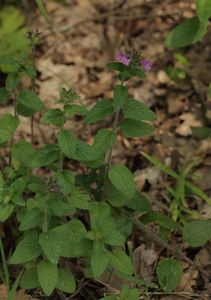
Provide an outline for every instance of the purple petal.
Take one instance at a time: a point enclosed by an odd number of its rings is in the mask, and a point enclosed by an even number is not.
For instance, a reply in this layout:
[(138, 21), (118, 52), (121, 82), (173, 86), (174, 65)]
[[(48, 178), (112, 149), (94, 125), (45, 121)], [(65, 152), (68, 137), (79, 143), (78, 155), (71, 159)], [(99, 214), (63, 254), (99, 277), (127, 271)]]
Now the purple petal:
[(128, 55), (124, 53), (118, 53), (115, 58), (116, 58), (116, 60), (126, 65), (129, 65), (131, 60), (129, 56), (130, 55)]
[(141, 60), (140, 63), (144, 70), (145, 71), (150, 71), (152, 67), (152, 62), (148, 60), (144, 59), (145, 60)]

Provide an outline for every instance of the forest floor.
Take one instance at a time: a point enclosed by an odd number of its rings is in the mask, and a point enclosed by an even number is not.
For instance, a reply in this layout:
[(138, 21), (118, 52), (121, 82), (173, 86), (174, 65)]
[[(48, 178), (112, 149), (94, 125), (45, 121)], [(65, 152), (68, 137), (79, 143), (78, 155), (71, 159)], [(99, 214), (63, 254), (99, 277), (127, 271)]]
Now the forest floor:
[[(49, 29), (44, 19), (36, 9), (25, 8), (24, 12), (27, 26), (31, 30), (38, 29), (41, 34), (41, 39), (35, 53), (38, 76), (36, 80), (36, 87), (37, 91), (47, 107), (56, 107), (55, 101), (58, 97), (59, 87), (73, 87), (79, 92), (83, 104), (90, 108), (100, 98), (112, 96), (112, 88), (115, 83), (115, 74), (105, 68), (106, 64), (112, 60), (117, 52), (134, 49), (139, 50), (145, 57), (153, 62), (153, 68), (147, 75), (145, 81), (137, 80), (129, 82), (129, 92), (131, 96), (144, 102), (156, 113), (157, 119), (154, 123), (156, 129), (153, 135), (144, 138), (128, 139), (118, 136), (118, 141), (113, 152), (113, 161), (126, 164), (135, 175), (137, 189), (147, 195), (151, 202), (154, 211), (169, 215), (171, 198), (167, 190), (166, 185), (174, 186), (174, 182), (156, 167), (149, 164), (141, 154), (141, 150), (154, 156), (177, 172), (178, 166), (185, 167), (192, 160), (198, 161), (192, 173), (192, 179), (206, 194), (211, 195), (211, 139), (201, 140), (194, 137), (191, 130), (192, 126), (211, 126), (211, 92), (209, 88), (211, 81), (211, 37), (209, 33), (204, 40), (196, 45), (173, 51), (165, 48), (164, 44), (166, 36), (173, 27), (181, 22), (183, 18), (188, 18), (194, 15), (194, 1), (180, 0), (111, 0), (105, 1), (89, 0), (75, 0), (65, 5), (58, 1), (48, 0), (46, 6), (53, 28), (53, 34)], [(184, 272), (183, 278), (175, 293), (168, 295), (159, 291), (148, 295), (148, 299), (174, 300), (195, 299), (210, 299), (211, 289), (211, 242), (204, 247), (193, 249), (183, 244), (183, 252), (194, 264), (182, 261)], [(135, 247), (134, 253), (136, 262), (140, 270), (140, 276), (147, 273), (153, 279), (155, 275), (155, 268), (158, 258), (166, 257), (170, 254), (141, 231), (135, 231), (132, 237)], [(78, 289), (78, 293), (67, 299), (98, 299), (106, 281), (101, 282), (89, 281)], [(94, 126), (84, 126), (79, 117), (69, 123), (79, 135), (91, 143), (93, 136), (99, 128), (110, 125), (109, 121), (102, 122)], [(37, 113), (35, 128), (35, 142), (37, 146), (56, 141), (55, 129), (37, 124), (40, 117)], [(201, 218), (211, 218), (211, 207), (197, 197), (188, 202), (190, 208), (196, 210)], [(23, 118), (18, 130), (18, 136), (29, 140), (30, 132), (30, 124)], [(122, 283), (119, 279), (111, 278), (109, 282), (109, 291), (117, 291)], [(12, 111), (9, 104), (0, 110), (0, 114)], [(181, 78), (174, 78), (173, 70), (179, 70)], [(33, 295), (34, 298), (44, 299), (37, 290)], [(33, 299), (23, 294), (18, 299)], [(200, 272), (198, 267), (207, 272), (210, 276)], [(156, 226), (148, 225), (151, 229), (156, 231)], [(28, 86), (28, 81), (24, 80), (23, 85)], [(52, 299), (58, 299), (55, 294)]]

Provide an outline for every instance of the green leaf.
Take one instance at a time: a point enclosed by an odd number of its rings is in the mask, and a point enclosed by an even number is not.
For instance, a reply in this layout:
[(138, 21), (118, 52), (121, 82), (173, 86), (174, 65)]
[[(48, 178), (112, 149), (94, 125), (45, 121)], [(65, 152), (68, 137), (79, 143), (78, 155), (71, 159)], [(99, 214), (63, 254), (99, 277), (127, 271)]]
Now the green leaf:
[(41, 253), (41, 249), (35, 236), (32, 235), (32, 236), (25, 237), (24, 239), (19, 242), (11, 258), (11, 263), (14, 264), (20, 264), (28, 262), (37, 258)]
[(131, 219), (127, 218), (119, 213), (118, 211), (114, 211), (116, 212), (112, 214), (115, 220), (116, 226), (118, 231), (126, 238), (130, 237), (129, 236), (132, 232), (133, 227)]
[(19, 58), (20, 60), (25, 57), (26, 57), (30, 50), (29, 47), (29, 42), (26, 37), (27, 32), (26, 28), (21, 28), (25, 21), (23, 15), (20, 10), (19, 10), (13, 6), (6, 6), (0, 10), (0, 35), (3, 41), (0, 46), (0, 67), (3, 72), (8, 73), (18, 71), (19, 67), (19, 63), (13, 58)]
[(171, 48), (178, 48), (187, 46), (201, 40), (206, 33), (207, 31), (207, 22), (205, 23), (201, 23), (198, 17), (196, 16), (184, 21), (184, 22), (173, 29), (168, 36), (165, 42), (166, 47)]
[(107, 64), (107, 68), (111, 70), (114, 70), (122, 72), (127, 68), (123, 63), (119, 62), (112, 62)]
[(17, 166), (21, 165), (29, 168), (33, 168), (33, 159), (35, 155), (36, 151), (30, 143), (24, 140), (20, 140), (12, 147), (11, 154), (12, 162), (13, 166)]
[(115, 207), (119, 207), (123, 206), (130, 201), (131, 197), (129, 197), (116, 188), (110, 183), (109, 182), (107, 189), (106, 201), (108, 202)]
[(98, 241), (94, 241), (93, 244), (93, 248), (91, 252), (90, 263), (93, 275), (95, 278), (99, 278), (106, 269), (108, 265), (109, 261), (109, 256), (107, 251), (105, 251), (105, 250), (102, 243)]
[(34, 156), (36, 152), (32, 146), (31, 143), (27, 142), (24, 140), (20, 140), (14, 145), (13, 145), (11, 153), (12, 155), (12, 161), (13, 165), (22, 165), (29, 168), (33, 167), (33, 165), (32, 161)]
[(185, 223), (183, 231), (183, 238), (190, 246), (195, 247), (199, 247), (205, 245), (211, 238), (211, 220), (196, 220), (198, 221), (193, 221)]
[(104, 119), (108, 116), (112, 114), (114, 110), (112, 101), (108, 99), (103, 99), (96, 103), (92, 108), (87, 114), (85, 118), (85, 122), (86, 124), (90, 124), (95, 123)]
[(139, 68), (137, 67), (130, 66), (129, 68), (129, 72), (131, 75), (132, 76), (136, 76), (143, 79), (144, 77), (145, 79), (145, 72)]
[(95, 161), (101, 157), (101, 153), (92, 145), (90, 145), (85, 142), (81, 140), (78, 140), (76, 146), (76, 153), (71, 157), (74, 159), (78, 161), (87, 161), (85, 162)]
[(49, 230), (48, 232), (44, 232), (39, 235), (39, 243), (44, 253), (51, 263), (56, 264), (58, 263), (61, 251), (60, 243), (60, 237), (58, 233), (53, 230)]
[(125, 119), (120, 122), (120, 129), (122, 133), (125, 137), (138, 137), (152, 134), (154, 130), (154, 127), (151, 125), (147, 123), (140, 121), (129, 119)]
[(33, 91), (29, 90), (22, 90), (18, 96), (18, 104), (20, 104), (28, 109), (29, 109), (34, 112), (41, 111), (44, 109), (44, 105), (42, 101), (40, 99)]
[(133, 76), (130, 71), (128, 67), (127, 70), (125, 67), (125, 70), (119, 73), (117, 77), (121, 82), (123, 81), (127, 81), (133, 77)]
[(0, 103), (6, 103), (8, 99), (9, 95), (9, 94), (6, 88), (5, 87), (1, 87), (0, 90)]
[(211, 137), (211, 128), (207, 127), (191, 127), (192, 132), (193, 136), (199, 139), (205, 139)]
[(15, 206), (12, 204), (6, 204), (8, 205), (1, 204), (0, 207), (0, 222), (4, 222), (10, 217), (14, 210)]
[(20, 231), (25, 231), (30, 229), (35, 228), (42, 223), (43, 219), (43, 214), (38, 208), (34, 208), (34, 209), (27, 211), (26, 211), (25, 215), (20, 219), (21, 223), (19, 227)]
[(16, 89), (20, 81), (20, 77), (18, 73), (12, 73), (8, 74), (6, 81), (6, 89), (8, 90), (12, 90)]
[(199, 18), (202, 23), (207, 21), (211, 16), (211, 1), (209, 0), (196, 0), (196, 8), (197, 14)]
[(62, 151), (68, 158), (72, 158), (72, 157), (76, 152), (76, 147), (77, 141), (74, 134), (71, 130), (65, 130), (63, 129), (58, 132), (57, 137), (59, 146)]
[(177, 287), (181, 280), (183, 271), (182, 272), (182, 267), (178, 261), (171, 259), (164, 259), (160, 261), (159, 262), (156, 271), (158, 278), (159, 283), (165, 292), (169, 292), (168, 293), (172, 291)]
[(99, 130), (94, 138), (94, 141), (93, 146), (100, 154), (104, 154), (105, 153), (111, 148), (114, 143), (116, 139), (116, 135), (115, 134), (112, 130), (108, 129), (104, 128), (106, 129), (103, 129)]
[(66, 195), (70, 194), (73, 190), (75, 185), (75, 176), (73, 172), (69, 170), (63, 170), (62, 172), (58, 172), (55, 174), (58, 185), (63, 193)]
[(0, 16), (1, 24), (1, 30), (4, 34), (12, 32), (16, 32), (19, 28), (21, 26), (24, 24), (24, 17), (21, 13), (17, 8), (10, 6), (8, 6), (1, 10)]
[(143, 194), (136, 191), (134, 197), (125, 205), (134, 211), (141, 212), (149, 212), (151, 210), (151, 206), (149, 201)]
[(124, 117), (127, 118), (134, 120), (140, 121), (141, 120), (152, 121), (156, 119), (156, 117), (152, 110), (145, 105), (145, 104), (140, 102), (140, 101), (133, 99), (128, 99), (128, 100), (124, 106), (123, 109)]
[(34, 289), (40, 287), (39, 280), (38, 282), (37, 268), (35, 267), (33, 267), (26, 270), (25, 271), (21, 279), (20, 284), (21, 288), (26, 289)]
[(72, 103), (78, 99), (80, 99), (80, 95), (73, 89), (72, 88), (68, 89), (62, 88), (60, 90), (60, 100), (59, 98), (58, 103), (62, 103), (63, 105), (67, 106), (71, 104), (72, 106)]
[(123, 285), (123, 286), (120, 293), (120, 299), (136, 300), (140, 299), (139, 298), (139, 290), (135, 288), (129, 288), (129, 286), (127, 285)]
[(81, 221), (77, 220), (73, 220), (65, 224), (56, 227), (52, 230), (59, 234), (60, 238), (61, 256), (66, 257), (74, 257), (75, 255), (75, 249), (80, 241), (85, 235), (86, 231), (86, 229), (84, 225)]
[(58, 280), (58, 269), (57, 265), (52, 264), (50, 261), (46, 260), (41, 260), (37, 266), (38, 279), (41, 287), (44, 292), (47, 296), (50, 296), (55, 288), (57, 284)]
[(64, 124), (66, 120), (65, 115), (63, 111), (57, 108), (58, 109), (50, 109), (42, 116), (41, 121), (42, 124), (47, 124), (56, 126), (60, 126), (64, 125)]
[[(108, 218), (108, 222), (106, 222), (105, 226), (106, 227), (102, 229), (102, 234), (103, 236), (106, 232), (106, 236), (104, 237), (103, 238), (103, 242), (106, 244), (113, 246), (124, 246), (125, 241), (125, 237), (119, 232), (114, 228), (110, 231), (109, 229), (110, 223)], [(110, 232), (109, 234), (109, 230)]]
[(12, 114), (6, 113), (8, 114), (4, 114), (0, 119), (0, 144), (4, 143), (10, 140), (12, 137), (15, 131), (19, 124), (19, 122), (18, 118), (11, 115)]
[(109, 171), (108, 176), (112, 184), (120, 191), (124, 194), (129, 197), (133, 197), (133, 196), (135, 193), (135, 186), (134, 177), (133, 175), (128, 168), (123, 165), (121, 165), (117, 164), (117, 165), (112, 166)]
[(128, 90), (126, 86), (120, 85), (118, 85), (114, 87), (114, 97), (113, 95), (114, 100), (113, 101), (113, 105), (116, 111), (117, 110), (123, 108), (124, 105), (128, 97)]
[(166, 229), (172, 230), (176, 230), (180, 228), (179, 224), (178, 224), (174, 221), (171, 219), (171, 217), (165, 215), (159, 214), (158, 216), (157, 214), (156, 222), (162, 227)]
[(121, 272), (121, 273), (130, 275), (134, 273), (134, 267), (131, 260), (124, 251), (120, 250), (116, 250), (118, 251), (114, 251), (109, 254), (110, 258), (110, 263), (115, 269), (117, 271)]
[(99, 227), (104, 226), (105, 220), (107, 220), (110, 215), (110, 209), (109, 205), (105, 203), (91, 202), (89, 206), (89, 210), (90, 216), (91, 226), (92, 230), (99, 229)]
[(89, 253), (92, 248), (92, 243), (91, 241), (84, 238), (83, 237), (80, 241), (75, 244), (74, 249), (72, 249), (73, 251), (72, 250), (73, 257), (77, 257), (86, 256), (88, 252)]
[(75, 116), (85, 116), (87, 113), (86, 107), (80, 105), (74, 104), (70, 105), (66, 105), (64, 106), (64, 110), (68, 117), (71, 118)]
[(90, 200), (91, 202), (90, 195), (86, 191), (81, 189), (81, 188), (76, 187), (71, 194), (72, 195), (68, 198), (68, 202), (76, 208), (81, 209), (88, 209), (89, 205)]
[(34, 116), (32, 115), (36, 112), (32, 109), (29, 109), (31, 108), (25, 106), (20, 103), (18, 103), (17, 106), (17, 114), (22, 116), (27, 117)]
[(66, 269), (63, 268), (62, 270), (60, 267), (59, 272), (58, 279), (57, 283), (56, 288), (66, 293), (73, 293), (75, 291), (76, 287), (76, 285), (74, 277), (70, 270)]
[(42, 167), (47, 166), (56, 161), (60, 158), (59, 157), (60, 152), (58, 146), (53, 144), (49, 144), (44, 146), (36, 152), (35, 156), (34, 154), (33, 163), (34, 167)]
[(73, 215), (75, 211), (74, 206), (68, 203), (64, 202), (64, 200), (60, 198), (57, 194), (58, 193), (53, 193), (56, 194), (50, 197), (48, 202), (48, 206), (54, 216), (62, 217), (63, 216), (68, 216)]

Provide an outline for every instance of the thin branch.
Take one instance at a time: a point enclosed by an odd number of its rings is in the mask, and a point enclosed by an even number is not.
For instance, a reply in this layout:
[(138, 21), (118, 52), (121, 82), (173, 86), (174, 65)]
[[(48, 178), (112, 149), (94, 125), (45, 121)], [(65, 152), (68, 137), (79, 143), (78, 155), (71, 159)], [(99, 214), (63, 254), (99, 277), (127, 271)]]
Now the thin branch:
[(140, 222), (137, 216), (135, 216), (132, 220), (134, 225), (135, 225), (141, 230), (153, 241), (157, 244), (164, 248), (165, 248), (171, 252), (174, 256), (187, 262), (191, 265), (195, 267), (197, 269), (204, 275), (207, 277), (210, 277), (210, 274), (206, 271), (202, 269), (202, 268), (198, 266), (189, 258), (184, 254), (183, 253), (179, 253), (170, 245), (166, 242), (161, 239), (153, 232)]

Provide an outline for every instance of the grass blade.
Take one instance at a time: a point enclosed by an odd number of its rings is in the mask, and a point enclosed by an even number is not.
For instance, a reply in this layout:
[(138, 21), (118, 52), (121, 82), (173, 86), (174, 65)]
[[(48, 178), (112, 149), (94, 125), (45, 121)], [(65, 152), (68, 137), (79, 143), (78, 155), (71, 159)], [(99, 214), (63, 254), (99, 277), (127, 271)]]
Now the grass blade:
[(12, 287), (8, 294), (7, 300), (14, 300), (18, 286), (23, 273), (23, 270), (20, 271), (22, 272), (20, 272), (12, 286)]
[(44, 18), (46, 22), (49, 26), (50, 28), (51, 26), (50, 21), (46, 10), (42, 0), (36, 0), (36, 2), (39, 8), (41, 14)]

